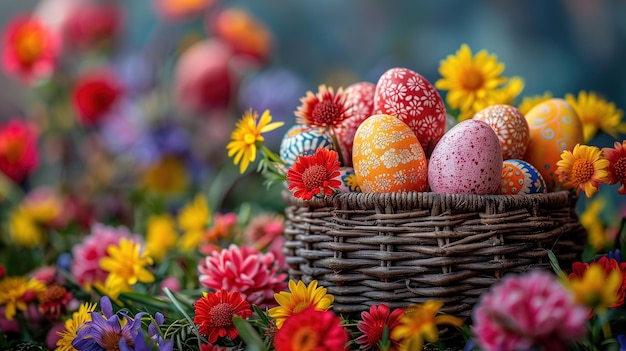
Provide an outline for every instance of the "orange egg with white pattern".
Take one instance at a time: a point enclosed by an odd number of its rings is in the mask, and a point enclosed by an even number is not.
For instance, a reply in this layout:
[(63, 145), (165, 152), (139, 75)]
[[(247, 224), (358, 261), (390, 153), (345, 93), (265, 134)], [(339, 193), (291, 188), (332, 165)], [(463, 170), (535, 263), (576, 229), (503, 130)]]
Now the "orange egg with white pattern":
[(473, 117), (473, 119), (482, 121), (490, 125), (495, 132), (500, 142), (503, 159), (521, 159), (524, 155), (526, 151), (530, 136), (528, 123), (522, 113), (514, 106), (502, 104), (498, 104), (489, 106), (477, 112)]
[(393, 116), (385, 114), (379, 114), (371, 116), (361, 123), (355, 134), (353, 150), (353, 168), (362, 192), (377, 193), (411, 191), (426, 191), (428, 186), (427, 175), (427, 160), (421, 144), (408, 125)]

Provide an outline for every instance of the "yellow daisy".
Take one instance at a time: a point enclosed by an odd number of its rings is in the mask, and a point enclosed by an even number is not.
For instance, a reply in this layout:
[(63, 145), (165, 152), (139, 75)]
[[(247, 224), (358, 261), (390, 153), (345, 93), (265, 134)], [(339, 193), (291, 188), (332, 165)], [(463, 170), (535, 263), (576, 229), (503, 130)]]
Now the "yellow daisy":
[(527, 96), (523, 98), (521, 103), (519, 104), (518, 109), (524, 116), (535, 106), (541, 103), (553, 98), (552, 92), (546, 91), (543, 95), (539, 95)]
[(582, 225), (586, 230), (588, 234), (588, 242), (590, 246), (594, 248), (595, 252), (599, 252), (605, 248), (610, 242), (609, 238), (607, 235), (607, 229), (605, 224), (600, 220), (600, 216), (605, 206), (605, 199), (601, 197), (597, 197), (590, 201), (586, 208), (582, 213), (580, 217), (580, 221)]
[(473, 57), (471, 50), (467, 44), (463, 44), (455, 55), (450, 55), (440, 63), (439, 72), (443, 77), (435, 82), (437, 89), (447, 90), (446, 101), (450, 108), (460, 110), (459, 120), (471, 118), (475, 112), (493, 103), (500, 103), (500, 100), (512, 100), (523, 88), (522, 80), (517, 78), (509, 85), (503, 87), (509, 80), (501, 75), (505, 68), (505, 64), (498, 62), (496, 55), (489, 55), (486, 50), (482, 50)]
[(118, 245), (111, 245), (107, 247), (107, 253), (110, 255), (102, 258), (99, 263), (101, 268), (109, 273), (105, 282), (105, 290), (114, 292), (112, 298), (116, 298), (120, 291), (128, 291), (128, 288), (138, 282), (149, 283), (153, 282), (155, 278), (152, 272), (145, 267), (153, 264), (153, 260), (146, 251), (142, 251), (142, 246), (130, 239), (125, 238), (121, 238)]
[(181, 250), (186, 251), (194, 250), (198, 245), (211, 220), (210, 211), (207, 201), (204, 195), (198, 194), (192, 201), (184, 206), (179, 213), (177, 218), (178, 226), (184, 233), (179, 240), (178, 245)]
[(174, 221), (169, 215), (166, 214), (162, 215), (151, 215), (148, 219), (147, 223), (146, 244), (146, 248), (156, 262), (161, 262), (165, 257), (168, 251), (176, 246), (178, 238), (178, 234), (176, 233)]
[(5, 306), (5, 318), (10, 321), (15, 317), (17, 310), (26, 311), (27, 307), (27, 302), (25, 299), (28, 293), (33, 293), (38, 294), (43, 293), (46, 289), (45, 283), (36, 279), (31, 279), (21, 276), (19, 277), (6, 277), (0, 280), (0, 306)]
[(626, 132), (626, 123), (622, 123), (623, 110), (617, 109), (615, 104), (604, 99), (593, 92), (580, 91), (577, 98), (571, 94), (565, 95), (565, 100), (573, 107), (581, 121), (583, 126), (584, 141), (589, 142), (600, 129), (616, 139), (618, 133), (622, 133)]
[(64, 322), (65, 330), (56, 333), (60, 338), (56, 344), (56, 351), (75, 351), (75, 349), (72, 345), (72, 341), (76, 338), (79, 328), (82, 324), (91, 320), (90, 312), (94, 311), (97, 305), (94, 303), (83, 303), (76, 312), (73, 313), (71, 318)]
[(143, 186), (150, 190), (160, 194), (167, 195), (182, 193), (188, 186), (190, 182), (190, 178), (182, 159), (177, 157), (167, 156), (161, 159), (153, 165), (146, 169), (142, 177)]
[(324, 311), (329, 309), (334, 300), (334, 296), (326, 293), (328, 289), (321, 287), (317, 287), (318, 281), (313, 279), (307, 287), (302, 280), (296, 284), (294, 280), (289, 280), (289, 292), (282, 292), (274, 294), (275, 299), (280, 306), (272, 308), (268, 311), (268, 315), (276, 320), (277, 328), (281, 328), (285, 320), (291, 316), (302, 311), (311, 306), (315, 306), (315, 310)]
[(240, 164), (240, 173), (244, 173), (250, 163), (256, 160), (257, 149), (263, 145), (264, 139), (262, 134), (280, 127), (285, 123), (277, 122), (271, 123), (272, 118), (270, 114), (269, 110), (265, 110), (262, 115), (260, 120), (257, 112), (250, 110), (246, 111), (240, 121), (237, 122), (235, 130), (231, 133), (231, 141), (227, 144), (228, 156), (234, 158), (234, 165)]
[(574, 148), (573, 152), (568, 150), (564, 150), (561, 155), (561, 159), (557, 163), (557, 168), (556, 172), (564, 187), (568, 189), (572, 188), (576, 190), (577, 196), (582, 189), (588, 198), (592, 196), (598, 189), (600, 183), (606, 183), (608, 180), (608, 169), (610, 162), (602, 156), (602, 152), (598, 147), (578, 144)]
[(20, 207), (13, 212), (10, 216), (9, 223), (9, 233), (14, 243), (20, 247), (31, 249), (43, 243), (44, 241), (44, 232), (42, 228), (24, 209)]
[(400, 351), (417, 350), (422, 350), (425, 341), (431, 342), (436, 342), (439, 337), (438, 325), (443, 324), (447, 324), (458, 327), (463, 326), (463, 321), (459, 318), (449, 315), (436, 315), (443, 305), (443, 301), (432, 300), (421, 304), (414, 304), (409, 306), (401, 317), (398, 326), (394, 328), (391, 334), (391, 338), (400, 341)]

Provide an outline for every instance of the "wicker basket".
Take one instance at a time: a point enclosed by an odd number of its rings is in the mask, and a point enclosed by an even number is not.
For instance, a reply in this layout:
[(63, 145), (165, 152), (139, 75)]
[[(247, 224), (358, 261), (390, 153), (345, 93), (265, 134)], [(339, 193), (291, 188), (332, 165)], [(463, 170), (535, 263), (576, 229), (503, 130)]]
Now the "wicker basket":
[(480, 295), (507, 272), (521, 272), (537, 267), (550, 269), (547, 249), (552, 250), (564, 268), (579, 259), (586, 240), (586, 233), (579, 221), (574, 209), (576, 201), (567, 191), (545, 194), (519, 195), (461, 195), (424, 192), (375, 194), (369, 193), (343, 193), (321, 199), (306, 201), (295, 199), (288, 193), (283, 194), (286, 204), (286, 243), (284, 249), (291, 279), (302, 280), (307, 283), (315, 279), (336, 298), (332, 308), (337, 312), (346, 315), (355, 315), (374, 304), (385, 303), (392, 308), (405, 307), (411, 303), (422, 303), (430, 299), (444, 300), (444, 312), (467, 318)]

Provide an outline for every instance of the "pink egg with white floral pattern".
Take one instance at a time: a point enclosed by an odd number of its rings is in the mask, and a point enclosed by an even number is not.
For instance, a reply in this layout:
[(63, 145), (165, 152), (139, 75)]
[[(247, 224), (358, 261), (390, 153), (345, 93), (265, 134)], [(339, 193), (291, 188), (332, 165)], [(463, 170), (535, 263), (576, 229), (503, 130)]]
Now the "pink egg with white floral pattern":
[(472, 119), (484, 121), (492, 127), (498, 136), (502, 148), (503, 159), (521, 159), (524, 155), (526, 151), (530, 136), (528, 123), (522, 113), (514, 106), (502, 104), (498, 104), (489, 106), (477, 112)]
[(342, 146), (342, 151), (346, 153), (344, 156), (345, 166), (352, 166), (352, 152), (355, 133), (361, 123), (367, 118), (372, 115), (375, 89), (376, 85), (370, 82), (358, 82), (348, 86), (344, 91), (346, 97), (346, 105), (351, 106), (353, 113), (351, 117), (344, 120), (339, 126), (335, 128), (335, 132), (339, 141)]
[(428, 180), (431, 191), (438, 193), (467, 194), (475, 194), (482, 195), (499, 193), (501, 184), (503, 159), (499, 140), (494, 130), (487, 123), (478, 120), (468, 119), (459, 123), (446, 132), (436, 146), (431, 155), (428, 166)]
[(373, 114), (387, 114), (395, 116), (409, 126), (419, 141), (428, 158), (436, 144), (446, 131), (446, 112), (444, 103), (438, 92), (429, 81), (419, 74), (407, 68), (393, 68), (386, 71), (379, 79), (376, 86)]

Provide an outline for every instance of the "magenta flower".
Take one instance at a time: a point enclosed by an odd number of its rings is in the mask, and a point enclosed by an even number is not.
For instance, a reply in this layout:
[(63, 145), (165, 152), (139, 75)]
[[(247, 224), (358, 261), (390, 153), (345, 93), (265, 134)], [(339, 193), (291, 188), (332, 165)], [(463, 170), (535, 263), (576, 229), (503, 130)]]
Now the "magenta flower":
[(98, 282), (103, 283), (109, 274), (99, 266), (100, 259), (104, 257), (108, 256), (106, 250), (109, 245), (118, 245), (120, 238), (127, 238), (131, 237), (131, 233), (127, 228), (122, 226), (116, 228), (97, 223), (92, 226), (91, 234), (84, 238), (83, 242), (74, 246), (72, 251), (74, 260), (71, 265), (71, 272), (78, 283), (84, 286), (91, 286), (91, 284)]
[(553, 351), (566, 350), (568, 342), (574, 341), (584, 336), (586, 332), (585, 323), (587, 319), (587, 310), (583, 307), (575, 304), (569, 292), (548, 272), (536, 270), (520, 275), (510, 275), (506, 276), (488, 292), (484, 293), (473, 311), (473, 326), (472, 330), (480, 347), (485, 351), (494, 350), (502, 351), (538, 348)]
[(233, 244), (228, 248), (221, 251), (213, 251), (211, 255), (200, 261), (198, 268), (200, 273), (199, 282), (205, 287), (216, 290), (237, 291), (250, 303), (262, 308), (275, 306), (274, 294), (286, 289), (286, 274), (280, 272), (275, 256), (271, 253), (263, 253), (253, 248), (244, 246), (239, 247)]

